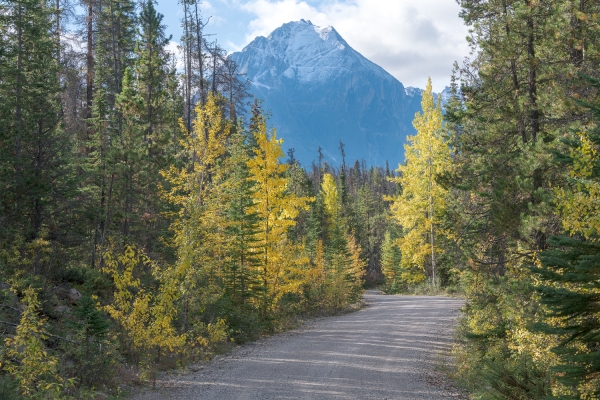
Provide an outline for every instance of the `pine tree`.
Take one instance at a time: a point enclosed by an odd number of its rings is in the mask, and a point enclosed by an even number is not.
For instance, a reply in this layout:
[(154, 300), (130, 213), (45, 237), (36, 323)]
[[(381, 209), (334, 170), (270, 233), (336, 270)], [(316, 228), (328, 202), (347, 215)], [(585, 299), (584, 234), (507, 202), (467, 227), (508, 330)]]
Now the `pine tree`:
[[(3, 219), (0, 230), (0, 247), (10, 248), (14, 239), (19, 237), (28, 242), (51, 239), (53, 247), (66, 245), (56, 239), (63, 237), (68, 219), (69, 198), (75, 195), (74, 175), (71, 163), (73, 155), (73, 140), (65, 132), (62, 125), (61, 85), (58, 79), (60, 67), (57, 61), (58, 43), (55, 39), (56, 11), (42, 1), (25, 0), (6, 3), (2, 10), (0, 29), (2, 48), (0, 52), (0, 94), (2, 101), (0, 108), (0, 124), (2, 131), (0, 138), (0, 184), (3, 188), (0, 194), (0, 214)], [(46, 266), (42, 262), (42, 254), (34, 255), (32, 267), (28, 272), (34, 275), (51, 272), (48, 269), (56, 259), (46, 258)], [(19, 262), (24, 266), (27, 261)]]
[(390, 232), (386, 232), (381, 251), (381, 268), (385, 279), (385, 283), (388, 293), (393, 293), (398, 290), (398, 283), (401, 272), (400, 268), (401, 260), (401, 255), (400, 248), (396, 245), (397, 238), (393, 237)]
[[(447, 140), (453, 149), (453, 165), (439, 181), (452, 190), (444, 227), (451, 231), (453, 257), (459, 267), (458, 275), (469, 293), (470, 305), (464, 312), (472, 364), (465, 368), (479, 381), (476, 391), (486, 396), (511, 397), (546, 396), (554, 389), (560, 391), (553, 380), (551, 368), (557, 360), (549, 351), (553, 339), (526, 329), (544, 318), (540, 302), (532, 288), (535, 281), (526, 267), (534, 263), (547, 245), (547, 238), (561, 233), (553, 188), (565, 186), (567, 170), (557, 163), (553, 154), (565, 154), (565, 143), (578, 139), (574, 133), (589, 123), (589, 113), (573, 99), (590, 97), (591, 92), (579, 79), (579, 73), (596, 74), (598, 33), (588, 16), (598, 13), (598, 3), (581, 1), (479, 1), (461, 1), (463, 19), (472, 29), (471, 43), (477, 55), (456, 69), (460, 82), (446, 114), (451, 132)], [(487, 375), (481, 371), (495, 371)]]
[(124, 154), (123, 149), (123, 116), (116, 106), (117, 97), (122, 91), (123, 78), (127, 68), (132, 68), (135, 45), (135, 26), (136, 20), (134, 3), (130, 0), (102, 1), (97, 4), (96, 13), (96, 32), (95, 47), (92, 116), (90, 120), (91, 131), (88, 143), (89, 150), (87, 163), (88, 179), (87, 189), (95, 200), (87, 205), (90, 214), (94, 215), (94, 230), (91, 266), (102, 265), (101, 257), (106, 247), (109, 236), (127, 235), (130, 225), (131, 204), (128, 200), (132, 198), (129, 184), (132, 177), (131, 171), (123, 171)]
[(258, 215), (252, 209), (255, 184), (250, 178), (247, 164), (250, 158), (244, 135), (238, 132), (231, 136), (229, 148), (229, 156), (226, 161), (226, 168), (229, 168), (228, 176), (223, 183), (228, 194), (227, 225), (227, 233), (230, 257), (224, 268), (223, 282), (227, 296), (231, 298), (235, 306), (242, 307), (256, 300), (262, 293), (263, 288), (258, 280), (257, 272), (260, 264), (259, 256), (261, 252), (260, 245), (257, 240), (258, 228)]
[[(600, 196), (600, 183), (599, 166), (600, 132), (597, 128), (579, 134), (579, 141), (574, 143), (567, 157), (561, 157), (570, 173), (570, 179), (567, 185), (555, 189), (557, 207), (561, 212), (563, 229), (571, 236), (553, 237), (549, 240), (550, 249), (540, 253), (538, 265), (530, 269), (542, 280), (536, 289), (548, 311), (544, 320), (537, 324), (538, 330), (560, 338), (559, 344), (552, 350), (560, 357), (560, 363), (553, 368), (559, 381), (566, 387), (571, 398), (592, 398), (600, 396), (600, 380), (597, 375), (600, 370), (600, 273), (597, 268), (600, 257), (600, 227), (597, 216), (600, 211), (597, 200)], [(592, 110), (596, 121), (600, 120), (600, 109), (596, 104), (581, 103)], [(597, 91), (600, 87), (600, 81), (588, 78), (591, 87)]]

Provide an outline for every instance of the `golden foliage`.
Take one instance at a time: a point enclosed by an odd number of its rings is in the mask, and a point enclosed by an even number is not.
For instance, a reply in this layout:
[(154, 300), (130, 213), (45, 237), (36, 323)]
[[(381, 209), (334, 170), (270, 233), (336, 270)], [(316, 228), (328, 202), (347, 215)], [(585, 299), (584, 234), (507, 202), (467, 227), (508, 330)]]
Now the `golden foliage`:
[(572, 234), (579, 233), (583, 234), (587, 239), (596, 240), (600, 233), (600, 201), (600, 182), (591, 179), (594, 167), (599, 161), (597, 151), (586, 133), (579, 133), (581, 144), (577, 149), (570, 152), (573, 159), (573, 165), (569, 172), (572, 179), (575, 183), (572, 189), (561, 187), (555, 190), (557, 208), (562, 212), (563, 228)]
[(323, 180), (321, 185), (321, 189), (323, 193), (325, 208), (326, 211), (333, 220), (339, 219), (341, 215), (341, 204), (338, 191), (337, 185), (334, 178), (331, 174), (327, 173), (323, 175)]
[[(402, 185), (402, 194), (393, 199), (391, 209), (393, 217), (404, 229), (404, 236), (398, 240), (402, 253), (401, 264), (402, 268), (401, 279), (408, 283), (415, 283), (425, 279), (424, 269), (427, 258), (432, 255), (431, 235), (444, 212), (446, 191), (435, 180), (436, 175), (444, 172), (450, 164), (450, 149), (442, 136), (442, 117), (441, 97), (435, 103), (430, 78), (422, 99), (422, 113), (416, 114), (413, 124), (417, 131), (417, 135), (407, 137), (409, 144), (405, 145), (405, 165), (400, 165), (397, 170), (401, 175), (394, 180)], [(434, 247), (434, 252), (439, 251)]]
[(282, 140), (277, 139), (275, 130), (269, 135), (266, 128), (266, 124), (263, 119), (259, 124), (255, 139), (258, 146), (254, 149), (255, 156), (247, 162), (250, 174), (249, 180), (256, 184), (256, 190), (254, 194), (254, 205), (249, 211), (258, 215), (259, 225), (259, 230), (256, 235), (257, 243), (261, 250), (261, 269), (260, 273), (263, 286), (267, 291), (265, 307), (272, 307), (283, 294), (297, 290), (301, 287), (303, 280), (299, 271), (304, 270), (309, 260), (305, 257), (299, 257), (299, 248), (290, 244), (287, 239), (287, 231), (296, 224), (295, 219), (301, 209), (307, 210), (313, 198), (296, 196), (287, 190), (289, 179), (283, 176), (289, 166), (278, 161), (284, 155), (281, 146)]
[[(141, 251), (132, 246), (127, 245), (124, 252), (114, 257), (109, 251), (105, 255), (105, 266), (103, 270), (112, 277), (115, 287), (113, 302), (105, 307), (106, 311), (123, 327), (134, 348), (143, 351), (149, 356), (151, 352), (182, 351), (186, 338), (185, 334), (179, 335), (174, 327), (173, 322), (177, 315), (175, 304), (178, 294), (174, 286), (166, 276), (162, 276), (158, 266)], [(147, 269), (151, 269), (153, 277), (157, 280), (158, 289), (154, 290), (141, 284), (140, 280), (136, 275), (136, 269)]]
[(58, 373), (58, 358), (50, 354), (44, 343), (49, 336), (45, 329), (46, 321), (39, 316), (40, 304), (35, 290), (30, 287), (24, 291), (24, 300), (26, 307), (22, 314), (14, 336), (5, 339), (5, 356), (0, 365), (14, 377), (18, 383), (22, 394), (28, 398), (50, 398), (54, 399), (59, 398), (63, 388), (74, 384), (73, 380), (63, 380)]

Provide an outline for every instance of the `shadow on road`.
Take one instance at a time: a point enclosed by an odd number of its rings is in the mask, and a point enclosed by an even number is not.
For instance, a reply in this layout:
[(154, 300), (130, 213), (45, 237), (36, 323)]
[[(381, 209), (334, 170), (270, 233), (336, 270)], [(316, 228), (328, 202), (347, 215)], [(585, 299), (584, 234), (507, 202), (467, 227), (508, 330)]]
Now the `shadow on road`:
[(419, 296), (390, 296), (368, 290), (365, 298), (370, 306), (351, 314), (319, 320), (303, 332), (278, 335), (242, 348), (229, 357), (209, 364), (204, 371), (174, 379), (164, 383), (178, 388), (145, 393), (142, 398), (227, 399), (445, 399), (456, 398), (455, 394), (428, 382), (427, 375), (431, 373), (436, 354), (449, 349), (452, 341), (455, 323), (462, 300), (454, 298)]

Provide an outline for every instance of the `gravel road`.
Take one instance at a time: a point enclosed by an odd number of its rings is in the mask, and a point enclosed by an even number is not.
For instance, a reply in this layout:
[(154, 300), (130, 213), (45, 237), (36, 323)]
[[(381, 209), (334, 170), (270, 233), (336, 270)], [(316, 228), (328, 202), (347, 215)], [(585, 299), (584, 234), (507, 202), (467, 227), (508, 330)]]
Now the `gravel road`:
[(167, 376), (156, 384), (159, 388), (136, 394), (135, 399), (252, 399), (454, 399), (462, 397), (433, 368), (440, 358), (436, 355), (449, 350), (458, 312), (463, 303), (462, 299), (421, 296), (395, 296), (379, 295), (372, 291), (364, 296), (369, 305), (359, 311), (345, 315), (315, 320), (296, 330), (280, 334), (237, 348), (230, 354), (193, 369), (194, 373)]

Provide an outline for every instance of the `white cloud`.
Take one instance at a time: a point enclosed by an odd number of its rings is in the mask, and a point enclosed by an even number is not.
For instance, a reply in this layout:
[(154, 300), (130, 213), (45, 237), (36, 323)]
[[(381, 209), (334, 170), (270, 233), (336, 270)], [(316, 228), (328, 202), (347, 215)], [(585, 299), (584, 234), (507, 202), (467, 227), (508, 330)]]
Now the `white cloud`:
[(201, 4), (203, 10), (209, 11), (214, 10), (213, 4), (208, 1), (203, 1)]
[(179, 43), (178, 43), (174, 41), (170, 41), (168, 45), (166, 46), (166, 50), (172, 54), (174, 54), (176, 58), (176, 67), (178, 71), (184, 71), (183, 53), (181, 50)]
[(449, 83), (453, 61), (460, 61), (470, 53), (465, 38), (469, 32), (458, 15), (460, 9), (454, 0), (330, 0), (315, 6), (301, 0), (240, 0), (239, 7), (255, 16), (249, 23), (246, 41), (249, 42), (257, 36), (265, 36), (284, 23), (302, 19), (309, 19), (316, 25), (332, 25), (350, 45), (366, 57), (381, 66), (397, 78), (406, 86), (424, 87), (428, 76), (432, 78), (435, 90), (440, 90)]

